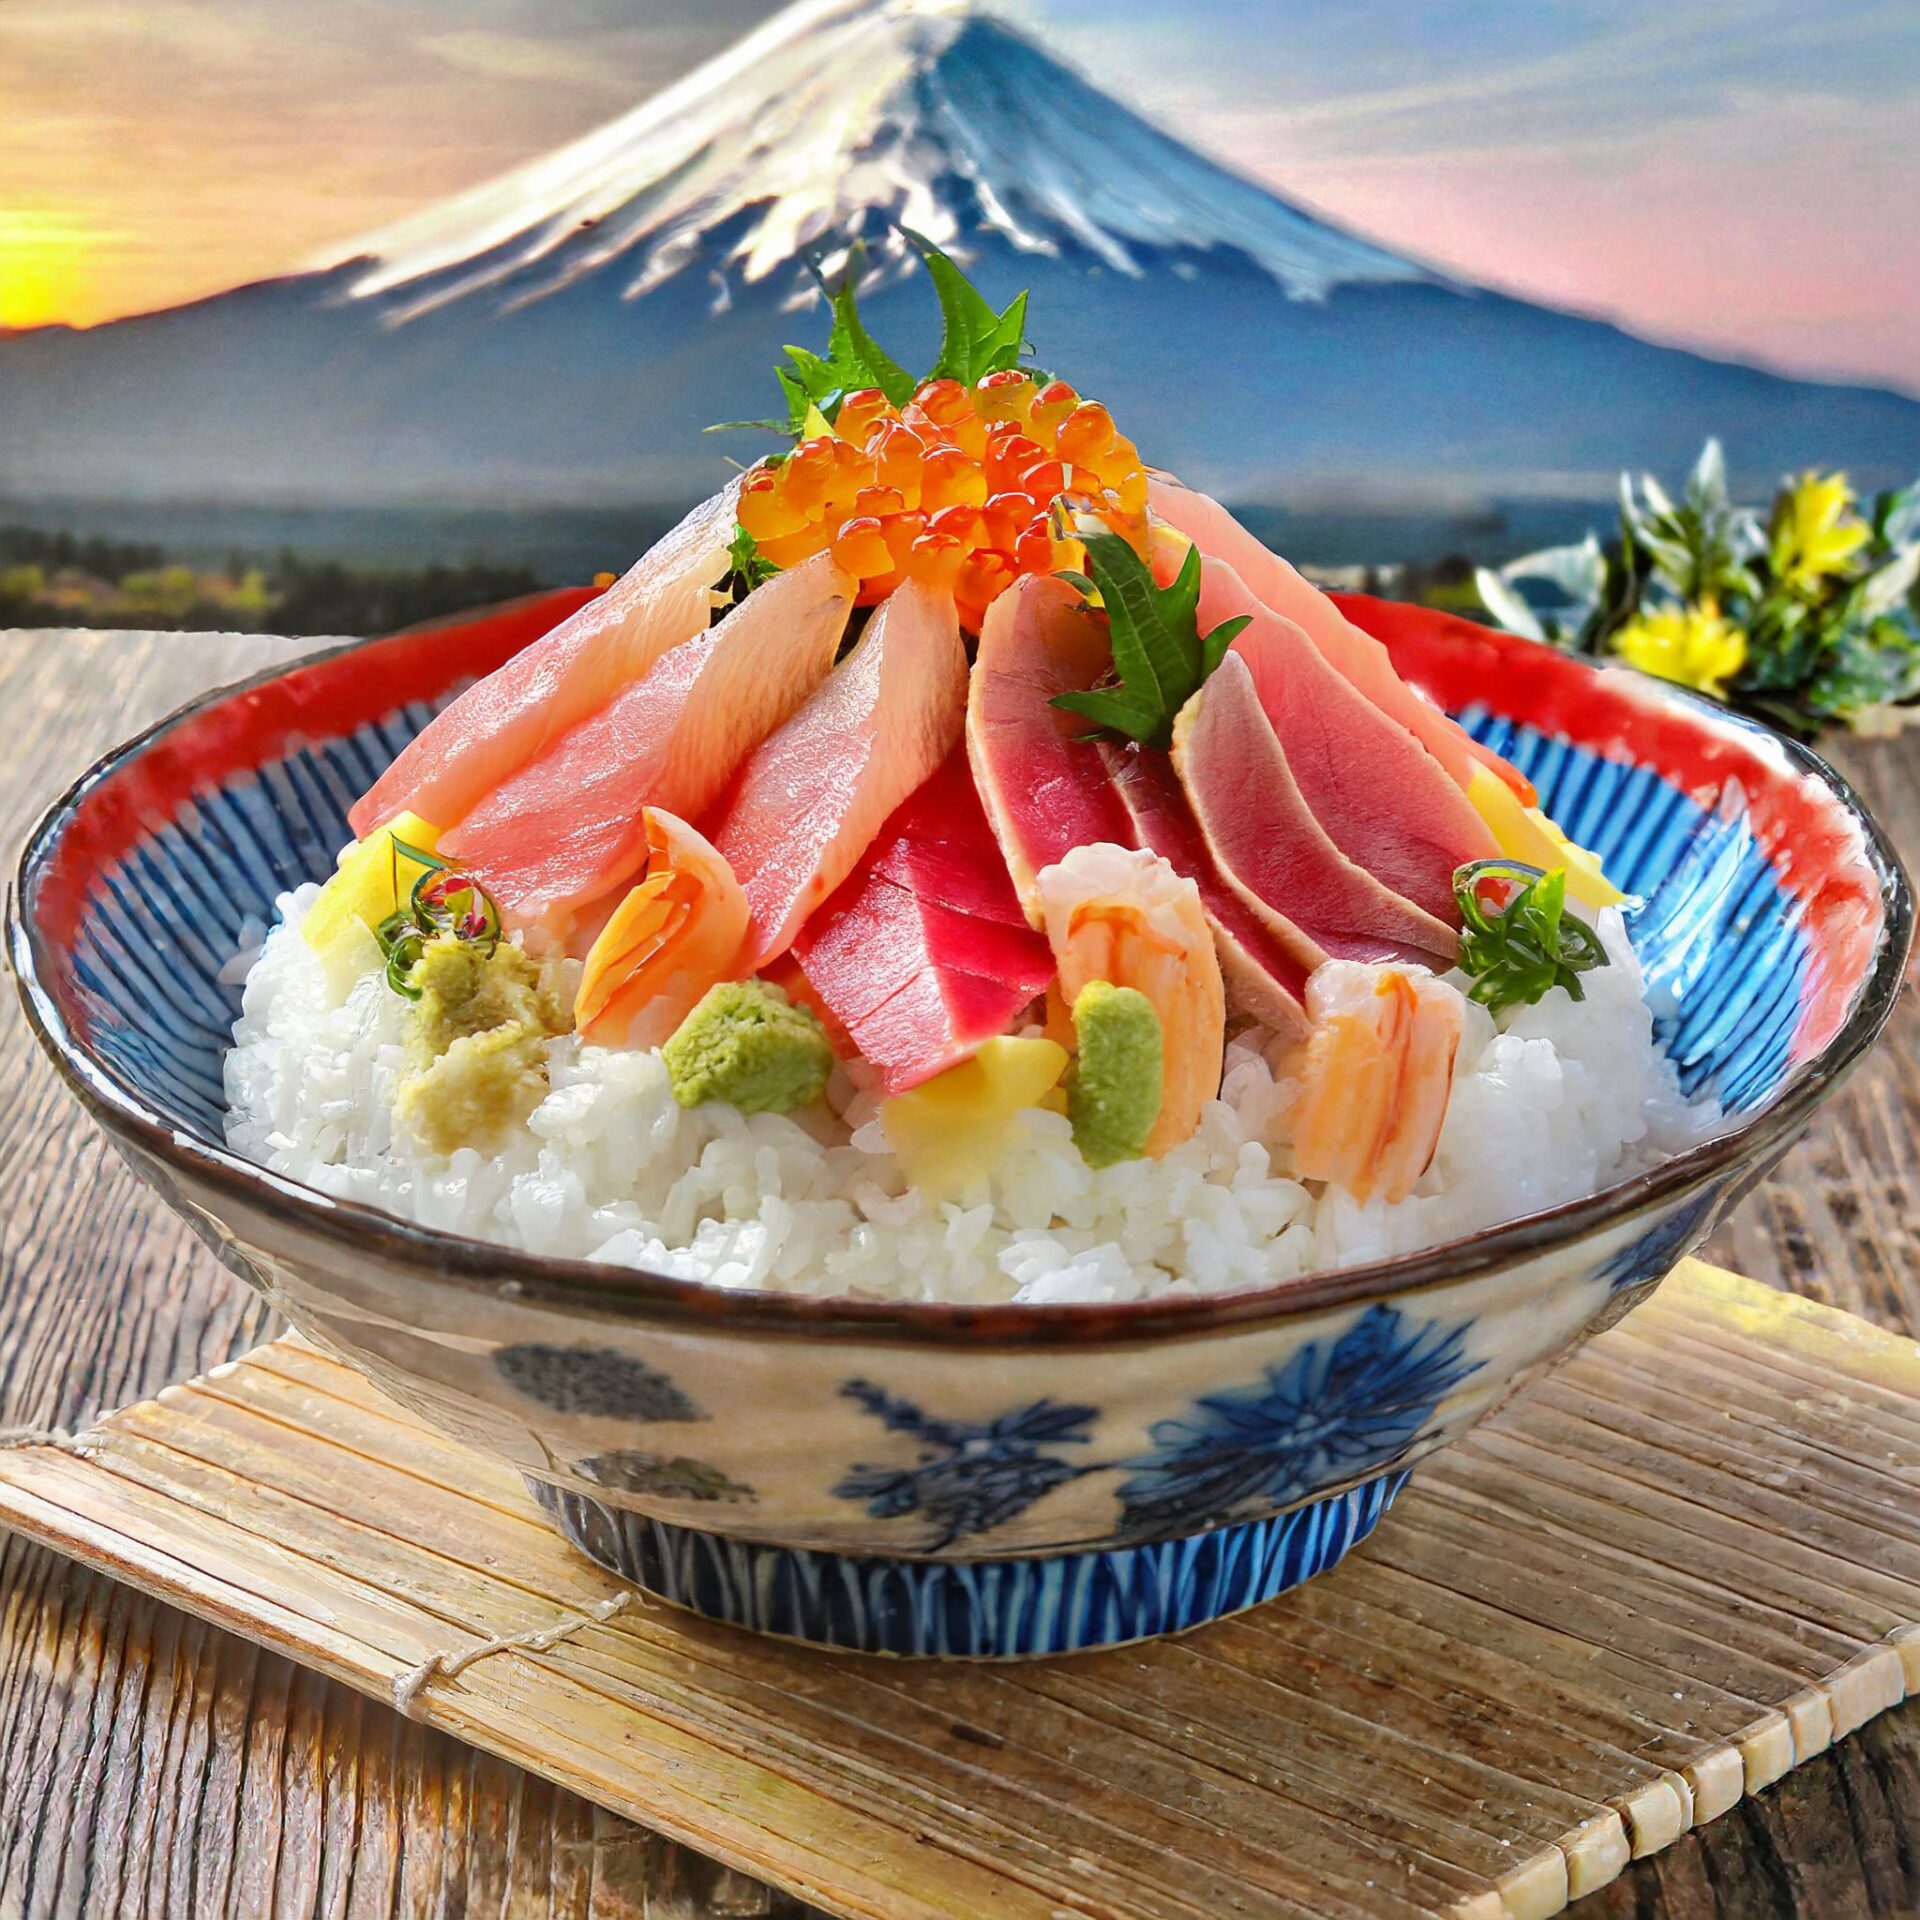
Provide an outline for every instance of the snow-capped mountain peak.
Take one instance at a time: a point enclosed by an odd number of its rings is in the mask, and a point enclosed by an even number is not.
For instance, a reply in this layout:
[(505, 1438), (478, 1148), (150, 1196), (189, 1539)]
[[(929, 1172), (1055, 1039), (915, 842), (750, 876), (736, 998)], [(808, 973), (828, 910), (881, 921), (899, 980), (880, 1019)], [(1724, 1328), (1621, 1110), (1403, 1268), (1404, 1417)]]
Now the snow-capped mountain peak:
[(1131, 276), (1156, 252), (1231, 249), (1257, 264), (1293, 298), (1319, 299), (1341, 283), (1431, 280), (1429, 271), (1318, 220), (1174, 139), (1089, 83), (1006, 22), (964, 0), (798, 0), (758, 30), (641, 105), (586, 137), (313, 264), (358, 264), (352, 295), (380, 297), (390, 319), (405, 319), (481, 291), (517, 308), (606, 270), (632, 299), (696, 264), (713, 278), (715, 306), (728, 305), (735, 285), (762, 282), (820, 243), (864, 233), (884, 257), (901, 258), (896, 223), (965, 253), (967, 235), (988, 231), (1029, 254), (1081, 254)]

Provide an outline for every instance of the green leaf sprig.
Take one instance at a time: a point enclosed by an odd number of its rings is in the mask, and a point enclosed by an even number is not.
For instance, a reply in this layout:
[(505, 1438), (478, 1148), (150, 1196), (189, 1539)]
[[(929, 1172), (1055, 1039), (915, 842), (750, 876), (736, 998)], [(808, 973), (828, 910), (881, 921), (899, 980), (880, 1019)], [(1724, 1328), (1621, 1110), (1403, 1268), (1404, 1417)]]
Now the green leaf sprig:
[(902, 226), (901, 233), (920, 254), (942, 309), (943, 333), (939, 354), (926, 379), (951, 378), (970, 388), (990, 374), (1019, 367), (1022, 363), (1028, 295), (1024, 290), (1003, 310), (996, 311), (948, 255), (922, 236)]
[[(1486, 859), (1462, 865), (1453, 875), (1453, 887), (1463, 920), (1459, 967), (1473, 978), (1468, 996), (1495, 1014), (1515, 1005), (1536, 1003), (1557, 986), (1577, 1001), (1585, 997), (1579, 975), (1609, 963), (1595, 930), (1565, 909), (1565, 869), (1546, 871), (1514, 860)], [(1506, 883), (1510, 890), (1503, 906), (1490, 907), (1481, 889), (1489, 882)]]
[(1055, 696), (1051, 704), (1141, 743), (1162, 748), (1170, 746), (1175, 716), (1220, 662), (1235, 637), (1249, 624), (1250, 616), (1235, 616), (1202, 635), (1197, 628), (1202, 559), (1197, 548), (1190, 549), (1174, 581), (1163, 589), (1127, 540), (1108, 531), (1080, 531), (1091, 576), (1063, 575), (1091, 600), (1096, 595), (1108, 618), (1115, 674), (1114, 685)]
[(398, 892), (402, 860), (423, 869), (409, 892), (408, 903), (383, 919), (373, 932), (386, 958), (386, 982), (393, 991), (413, 1001), (423, 996), (410, 977), (429, 940), (447, 934), (475, 946), (484, 956), (494, 952), (503, 934), (497, 906), (477, 881), (431, 853), (390, 835), (394, 890)]
[(951, 378), (971, 386), (990, 373), (1021, 367), (1044, 379), (1039, 370), (1024, 366), (1027, 293), (1023, 291), (1003, 310), (995, 310), (950, 257), (924, 237), (902, 226), (899, 231), (921, 256), (941, 309), (943, 328), (938, 358), (925, 377), (915, 378), (868, 331), (858, 308), (857, 288), (867, 265), (864, 244), (853, 244), (837, 287), (829, 287), (816, 261), (808, 263), (830, 304), (832, 323), (825, 354), (790, 345), (775, 373), (788, 407), (785, 419), (723, 421), (707, 431), (754, 428), (802, 439), (815, 412), (832, 424), (849, 393), (877, 388), (895, 408), (903, 406), (928, 379)]
[(736, 523), (728, 551), (728, 568), (716, 589), (728, 606), (737, 603), (780, 570), (760, 552), (752, 535)]

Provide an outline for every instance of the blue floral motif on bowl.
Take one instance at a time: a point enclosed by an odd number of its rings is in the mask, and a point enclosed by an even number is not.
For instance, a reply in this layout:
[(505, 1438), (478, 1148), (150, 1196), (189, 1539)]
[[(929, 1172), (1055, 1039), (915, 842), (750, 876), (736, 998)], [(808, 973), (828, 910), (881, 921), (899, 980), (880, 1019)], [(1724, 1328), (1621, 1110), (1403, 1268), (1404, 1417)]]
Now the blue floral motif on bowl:
[(1157, 1422), (1151, 1431), (1154, 1450), (1127, 1463), (1132, 1472), (1119, 1488), (1123, 1535), (1152, 1537), (1174, 1526), (1218, 1526), (1254, 1507), (1268, 1511), (1304, 1498), (1324, 1488), (1378, 1472), (1403, 1456), (1423, 1431), (1442, 1400), (1482, 1365), (1463, 1356), (1469, 1325), (1446, 1326), (1411, 1320), (1397, 1307), (1376, 1303), (1332, 1343), (1310, 1342), (1251, 1386), (1202, 1396), (1186, 1416)]

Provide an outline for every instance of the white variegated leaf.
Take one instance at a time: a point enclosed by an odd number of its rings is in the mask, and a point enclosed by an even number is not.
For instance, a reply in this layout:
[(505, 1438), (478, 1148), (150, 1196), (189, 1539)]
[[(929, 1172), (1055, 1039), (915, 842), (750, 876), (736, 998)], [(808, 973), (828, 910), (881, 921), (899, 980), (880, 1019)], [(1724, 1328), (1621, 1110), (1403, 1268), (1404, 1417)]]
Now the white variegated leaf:
[(1532, 640), (1544, 642), (1547, 637), (1536, 616), (1523, 598), (1495, 571), (1483, 567), (1475, 569), (1475, 581), (1483, 603), (1502, 627)]
[(1858, 603), (1862, 617), (1872, 620), (1890, 613), (1904, 601), (1920, 577), (1920, 542), (1901, 550), (1861, 582)]
[(1579, 610), (1582, 620), (1599, 601), (1605, 588), (1607, 567), (1604, 554), (1597, 536), (1590, 531), (1580, 543), (1542, 550), (1510, 562), (1500, 570), (1502, 578), (1510, 583), (1523, 579), (1537, 579), (1552, 585)]

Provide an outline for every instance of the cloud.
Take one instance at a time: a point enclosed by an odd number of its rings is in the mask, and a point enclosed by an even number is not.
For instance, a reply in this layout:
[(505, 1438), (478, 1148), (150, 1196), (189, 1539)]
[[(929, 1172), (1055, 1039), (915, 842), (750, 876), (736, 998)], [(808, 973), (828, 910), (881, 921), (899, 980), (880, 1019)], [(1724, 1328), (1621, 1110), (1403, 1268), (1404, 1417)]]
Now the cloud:
[(14, 0), (0, 15), (0, 45), (8, 41), (28, 51), (37, 43), (92, 50), (96, 59), (111, 46), (110, 58), (125, 59), (133, 52), (176, 52), (228, 66), (244, 65), (260, 52), (260, 35), (247, 18), (215, 0), (167, 0), (134, 8), (104, 0), (67, 5), (66, 0)]
[(413, 41), (419, 51), (447, 65), (492, 79), (554, 83), (630, 99), (633, 90), (630, 73), (591, 46), (514, 34), (475, 29), (426, 35)]
[[(1920, 233), (1902, 215), (1920, 171), (1920, 8), (1899, 0), (1404, 0), (1329, 0), (1283, 9), (1272, 0), (995, 0), (1050, 47), (1169, 126), (1296, 199), (1469, 276), (1624, 315), (1643, 329), (1920, 383)], [(0, 169), (7, 205), (94, 230), (88, 314), (158, 304), (282, 270), (587, 132), (778, 11), (774, 0), (105, 0), (0, 0)]]

